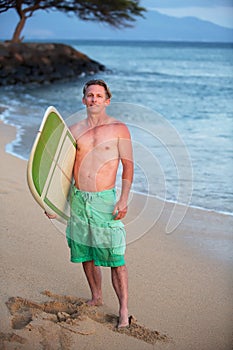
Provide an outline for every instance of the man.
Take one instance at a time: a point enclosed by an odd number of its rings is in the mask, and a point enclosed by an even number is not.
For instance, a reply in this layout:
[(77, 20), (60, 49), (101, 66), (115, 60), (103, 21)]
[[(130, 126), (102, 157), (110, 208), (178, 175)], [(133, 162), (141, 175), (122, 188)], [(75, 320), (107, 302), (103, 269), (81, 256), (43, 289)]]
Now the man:
[[(70, 249), (72, 262), (81, 262), (90, 287), (92, 297), (88, 305), (102, 305), (101, 273), (100, 266), (106, 266), (111, 267), (112, 283), (119, 301), (119, 328), (128, 326), (128, 277), (124, 258), (125, 248), (125, 233), (124, 226), (120, 219), (124, 218), (127, 212), (127, 202), (133, 178), (133, 166), (132, 145), (129, 130), (125, 124), (106, 114), (106, 108), (110, 103), (111, 93), (105, 82), (101, 80), (91, 80), (84, 85), (82, 102), (86, 106), (87, 118), (73, 125), (70, 129), (77, 143), (76, 157), (73, 170), (74, 186), (71, 192), (71, 217), (67, 227), (67, 239)], [(120, 161), (122, 165), (122, 185), (119, 199), (116, 203), (115, 181)]]

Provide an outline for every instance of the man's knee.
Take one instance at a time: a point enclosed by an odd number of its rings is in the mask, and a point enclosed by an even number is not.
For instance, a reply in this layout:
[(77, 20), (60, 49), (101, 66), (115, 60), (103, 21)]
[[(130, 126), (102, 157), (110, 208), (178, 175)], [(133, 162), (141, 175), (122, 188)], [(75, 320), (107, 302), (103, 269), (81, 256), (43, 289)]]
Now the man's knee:
[(121, 272), (127, 271), (127, 269), (126, 265), (120, 265), (122, 266), (112, 267), (111, 266), (112, 271)]

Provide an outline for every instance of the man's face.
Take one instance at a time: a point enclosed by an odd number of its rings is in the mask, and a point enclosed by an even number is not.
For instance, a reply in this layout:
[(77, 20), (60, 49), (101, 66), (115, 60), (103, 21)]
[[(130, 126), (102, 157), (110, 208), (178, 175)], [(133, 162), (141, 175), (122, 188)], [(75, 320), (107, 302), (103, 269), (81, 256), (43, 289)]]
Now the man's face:
[(97, 85), (89, 85), (87, 89), (85, 95), (82, 100), (83, 103), (90, 111), (95, 112), (101, 112), (105, 107), (109, 105), (111, 99), (107, 98), (105, 90), (103, 86)]

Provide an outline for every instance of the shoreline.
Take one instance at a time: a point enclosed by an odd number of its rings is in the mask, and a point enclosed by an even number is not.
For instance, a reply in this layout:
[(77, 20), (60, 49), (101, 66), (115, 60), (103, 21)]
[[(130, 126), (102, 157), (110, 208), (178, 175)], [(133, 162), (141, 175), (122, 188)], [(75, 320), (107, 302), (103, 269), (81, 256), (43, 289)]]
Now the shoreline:
[[(29, 160), (25, 158), (17, 153), (16, 153), (11, 150), (7, 150), (7, 146), (12, 149), (12, 143), (15, 142), (20, 142), (21, 139), (20, 134), (21, 126), (15, 125), (6, 121), (4, 117), (2, 119), (1, 117), (2, 115), (0, 114), (0, 122), (16, 129), (16, 135), (15, 139), (10, 141), (5, 147), (5, 151), (9, 154), (14, 156), (24, 161), (25, 161)], [(199, 210), (200, 210), (212, 213), (211, 212), (218, 214), (229, 216), (233, 216), (233, 212), (230, 212), (222, 210), (211, 209), (192, 204), (188, 204), (176, 202), (173, 200), (166, 199), (165, 201), (166, 203), (170, 203), (173, 205), (184, 206)], [(152, 194), (147, 194), (145, 193), (132, 190), (135, 194), (139, 194), (139, 195), (152, 197), (156, 199), (164, 202), (164, 199)], [(7, 110), (8, 108), (1, 105), (0, 106), (0, 113), (3, 111)], [(2, 107), (2, 111), (1, 110)]]
[[(233, 218), (214, 213), (205, 212), (197, 209), (189, 208), (182, 222), (171, 234), (166, 234), (166, 227), (173, 208), (170, 203), (162, 203), (156, 199), (134, 194), (130, 206), (126, 222), (127, 235), (134, 240), (127, 245), (126, 259), (129, 273), (129, 312), (137, 319), (130, 329), (121, 333), (114, 331), (118, 305), (110, 280), (110, 270), (103, 267), (103, 289), (105, 303), (103, 307), (87, 309), (83, 305), (78, 319), (58, 322), (56, 314), (69, 309), (72, 300), (81, 304), (89, 297), (89, 290), (80, 264), (72, 264), (69, 260), (69, 252), (64, 235), (45, 216), (30, 194), (26, 181), (26, 162), (5, 152), (5, 144), (15, 136), (16, 129), (0, 122), (0, 151), (2, 166), (0, 181), (1, 211), (1, 257), (0, 276), (1, 280), (0, 303), (1, 320), (0, 345), (7, 350), (16, 347), (20, 350), (41, 349), (41, 343), (46, 344), (47, 348), (58, 348), (62, 342), (64, 350), (76, 350), (77, 346), (91, 350), (120, 349), (150, 350), (153, 344), (157, 350), (228, 350), (232, 344), (232, 281), (230, 277), (232, 272), (232, 255), (227, 259), (216, 251), (220, 243), (224, 241), (231, 255)], [(157, 334), (157, 338), (152, 342), (151, 334)], [(177, 215), (182, 209), (179, 205)], [(156, 221), (150, 220), (154, 217)]]

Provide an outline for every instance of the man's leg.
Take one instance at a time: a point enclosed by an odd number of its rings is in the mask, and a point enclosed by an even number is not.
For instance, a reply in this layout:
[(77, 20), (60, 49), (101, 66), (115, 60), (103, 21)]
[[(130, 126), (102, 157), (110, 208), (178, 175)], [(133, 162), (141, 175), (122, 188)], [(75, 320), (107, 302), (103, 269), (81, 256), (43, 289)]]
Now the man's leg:
[(125, 265), (117, 267), (112, 267), (111, 270), (112, 282), (113, 286), (118, 298), (120, 307), (119, 310), (119, 319), (118, 328), (125, 327), (129, 325), (128, 316), (128, 274), (127, 269)]
[(86, 303), (91, 306), (98, 306), (103, 304), (102, 295), (102, 289), (101, 285), (102, 279), (101, 270), (99, 266), (95, 266), (93, 261), (86, 261), (88, 262), (83, 262), (83, 268), (88, 282), (91, 290), (92, 297), (93, 298)]

